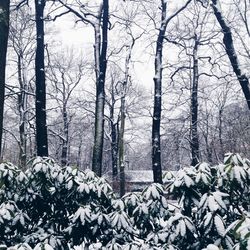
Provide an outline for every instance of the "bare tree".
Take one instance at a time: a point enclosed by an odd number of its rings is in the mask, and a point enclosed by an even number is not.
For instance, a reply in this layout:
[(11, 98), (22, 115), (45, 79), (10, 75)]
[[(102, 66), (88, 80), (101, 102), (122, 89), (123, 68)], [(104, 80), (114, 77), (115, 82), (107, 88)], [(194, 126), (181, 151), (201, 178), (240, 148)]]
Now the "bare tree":
[(223, 34), (223, 41), (225, 48), (227, 54), (234, 72), (239, 82), (246, 100), (247, 102), (248, 107), (250, 110), (250, 93), (249, 80), (247, 76), (243, 73), (239, 63), (239, 61), (234, 45), (233, 38), (230, 26), (227, 23), (222, 13), (219, 0), (212, 0), (212, 6), (214, 13), (215, 16), (222, 30)]
[(152, 165), (154, 178), (154, 182), (162, 183), (162, 177), (161, 154), (161, 145), (160, 147), (161, 141), (160, 130), (161, 120), (162, 98), (162, 72), (163, 68), (162, 63), (162, 58), (164, 43), (165, 35), (168, 23), (176, 16), (187, 7), (191, 0), (188, 0), (182, 7), (169, 17), (167, 17), (167, 1), (161, 0), (161, 22), (157, 39), (156, 43), (155, 60), (154, 65), (155, 69), (154, 84), (154, 106), (153, 110), (152, 129)]
[[(15, 97), (15, 102), (17, 102), (18, 108), (18, 114), (19, 122), (18, 126), (19, 132), (19, 139), (18, 143), (19, 147), (19, 165), (24, 168), (26, 165), (28, 154), (27, 150), (28, 144), (29, 134), (31, 134), (30, 124), (31, 117), (34, 118), (32, 103), (34, 99), (34, 94), (31, 85), (34, 75), (29, 73), (29, 71), (33, 70), (34, 55), (35, 39), (34, 31), (35, 27), (31, 16), (30, 9), (25, 6), (21, 6), (23, 7), (16, 10), (11, 13), (11, 18), (9, 40), (10, 47), (14, 52), (15, 53), (10, 53), (11, 57), (13, 54), (13, 60), (16, 65), (17, 69), (17, 77), (15, 73), (13, 76), (14, 79), (9, 81), (12, 83), (7, 85), (7, 95)], [(19, 86), (14, 86), (13, 87), (13, 82), (17, 80)]]
[(69, 12), (73, 13), (76, 17), (84, 23), (90, 24), (94, 28), (95, 36), (94, 52), (95, 62), (96, 86), (96, 95), (95, 118), (95, 132), (93, 153), (92, 164), (92, 169), (98, 176), (102, 176), (102, 164), (103, 148), (104, 126), (104, 116), (105, 94), (105, 83), (107, 63), (108, 32), (109, 18), (109, 0), (103, 0), (99, 7), (98, 13), (93, 13), (86, 10), (84, 5), (79, 6), (80, 10), (78, 11), (71, 5), (63, 2), (62, 0), (57, 0), (68, 10), (62, 14), (64, 14)]
[(36, 20), (36, 33), (37, 43), (35, 63), (36, 81), (36, 133), (37, 155), (40, 156), (48, 156), (48, 143), (47, 134), (46, 111), (46, 95), (45, 72), (45, 67), (44, 58), (45, 53), (44, 34), (44, 12), (46, 0), (35, 0), (35, 8), (36, 12), (35, 16)]
[[(116, 188), (117, 179), (118, 175), (118, 134), (119, 118), (116, 118), (116, 111), (115, 113), (116, 106), (118, 99), (116, 98), (117, 86), (117, 82), (118, 75), (114, 69), (114, 72), (111, 71), (111, 72), (110, 86), (106, 92), (106, 102), (109, 109), (109, 118), (108, 116), (110, 131), (109, 135), (110, 133), (111, 154), (112, 175), (113, 188)], [(107, 97), (107, 92), (110, 93), (110, 101)]]
[(3, 124), (4, 103), (5, 85), (5, 78), (6, 58), (8, 41), (9, 27), (10, 6), (10, 0), (0, 1), (0, 35), (0, 86), (0, 160), (2, 156), (1, 152), (2, 144)]
[(197, 127), (198, 121), (198, 86), (199, 82), (198, 61), (198, 49), (199, 41), (196, 33), (194, 37), (194, 41), (193, 56), (192, 54), (193, 60), (193, 76), (192, 83), (191, 104), (191, 139), (190, 143), (191, 147), (191, 152), (192, 158), (191, 165), (194, 166), (199, 163), (199, 146), (198, 129), (198, 125)]
[[(58, 136), (61, 142), (61, 155), (60, 159), (62, 166), (68, 165), (69, 161), (70, 127), (73, 116), (72, 112), (69, 111), (74, 108), (71, 103), (71, 100), (75, 90), (79, 84), (82, 78), (84, 61), (78, 58), (74, 59), (75, 55), (72, 49), (69, 53), (59, 54), (50, 58), (48, 73), (48, 79), (52, 84), (51, 92), (47, 94), (50, 96), (51, 101), (56, 102), (60, 111), (60, 116), (55, 118), (57, 119), (57, 125), (62, 119), (62, 133), (59, 131), (55, 131), (50, 128), (50, 132)], [(53, 111), (57, 110), (57, 107), (53, 106)]]
[[(96, 62), (96, 76), (97, 80), (96, 85), (96, 97), (95, 120), (95, 132), (93, 153), (92, 166), (93, 171), (99, 176), (103, 175), (102, 174), (102, 160), (103, 148), (104, 126), (104, 116), (105, 94), (105, 82), (107, 63), (107, 57), (108, 33), (109, 11), (109, 0), (103, 0), (103, 5), (101, 9), (99, 18), (100, 22), (97, 26), (96, 24), (95, 33), (96, 40), (95, 47), (95, 58)], [(100, 32), (99, 28), (101, 27), (101, 19), (102, 21), (102, 42), (101, 39)]]
[(161, 145), (160, 128), (161, 120), (162, 98), (162, 58), (164, 39), (165, 34), (167, 26), (167, 1), (163, 0), (161, 2), (161, 25), (158, 36), (156, 44), (155, 64), (154, 89), (154, 106), (153, 113), (152, 136), (152, 163), (154, 178), (154, 182), (162, 183), (162, 178), (161, 155)]
[(206, 9), (204, 15), (201, 15), (200, 12), (199, 4), (195, 3), (194, 8), (195, 11), (194, 16), (194, 24), (193, 22), (194, 33), (192, 38), (193, 42), (192, 57), (192, 73), (191, 96), (191, 126), (190, 130), (191, 134), (190, 136), (191, 158), (191, 165), (194, 166), (198, 164), (200, 160), (200, 150), (198, 130), (198, 110), (199, 106), (198, 102), (199, 80), (200, 73), (199, 72), (199, 66), (200, 60), (198, 52), (199, 52), (199, 47), (203, 45), (212, 40), (210, 36), (206, 37), (203, 35), (204, 31), (204, 26), (207, 21), (207, 11)]
[(126, 109), (126, 99), (127, 91), (130, 79), (129, 67), (130, 67), (132, 52), (134, 46), (137, 39), (139, 39), (141, 35), (135, 38), (132, 34), (131, 30), (127, 26), (127, 32), (130, 37), (132, 43), (126, 46), (126, 50), (127, 56), (126, 54), (125, 64), (124, 79), (121, 83), (121, 94), (120, 115), (120, 120), (119, 137), (118, 135), (119, 141), (118, 145), (119, 153), (119, 158), (118, 163), (119, 161), (120, 179), (120, 196), (123, 196), (125, 193), (125, 169), (124, 148), (124, 137), (125, 129)]

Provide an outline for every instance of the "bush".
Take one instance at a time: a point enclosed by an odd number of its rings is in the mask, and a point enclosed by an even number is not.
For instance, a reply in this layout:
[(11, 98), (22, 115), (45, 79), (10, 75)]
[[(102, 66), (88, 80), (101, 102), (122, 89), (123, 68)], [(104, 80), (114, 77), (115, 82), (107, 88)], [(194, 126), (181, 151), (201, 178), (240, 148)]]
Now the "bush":
[[(120, 199), (114, 194), (111, 187), (103, 178), (98, 178), (91, 170), (83, 171), (69, 167), (62, 168), (49, 158), (37, 158), (31, 162), (27, 171), (23, 172), (11, 163), (0, 163), (0, 249), (79, 249), (186, 249), (250, 249), (250, 218), (248, 209), (250, 198), (249, 192), (250, 182), (250, 162), (236, 154), (227, 154), (223, 164), (211, 167), (205, 163), (199, 164), (195, 167), (184, 168), (171, 178), (171, 183), (167, 185), (152, 184), (140, 193), (129, 193)], [(166, 200), (169, 196), (177, 200), (175, 204), (171, 204)]]

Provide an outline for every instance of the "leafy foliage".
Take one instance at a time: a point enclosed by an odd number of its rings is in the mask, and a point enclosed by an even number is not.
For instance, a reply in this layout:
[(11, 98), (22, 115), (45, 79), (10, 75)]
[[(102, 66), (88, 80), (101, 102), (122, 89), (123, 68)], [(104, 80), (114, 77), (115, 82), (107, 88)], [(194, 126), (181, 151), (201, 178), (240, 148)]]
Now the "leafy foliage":
[[(184, 168), (171, 177), (171, 182), (165, 185), (153, 184), (149, 186), (141, 193), (129, 193), (119, 199), (113, 192), (111, 186), (102, 178), (98, 178), (91, 170), (83, 171), (68, 166), (62, 168), (49, 158), (37, 158), (32, 161), (25, 173), (10, 163), (0, 163), (0, 249), (73, 249), (78, 250), (87, 248), (92, 249), (204, 249), (248, 249), (250, 245), (250, 215), (248, 210), (250, 202), (250, 161), (242, 158), (237, 154), (226, 154), (224, 164), (211, 167), (204, 162), (194, 167)], [(169, 198), (175, 199), (174, 205), (169, 202)]]

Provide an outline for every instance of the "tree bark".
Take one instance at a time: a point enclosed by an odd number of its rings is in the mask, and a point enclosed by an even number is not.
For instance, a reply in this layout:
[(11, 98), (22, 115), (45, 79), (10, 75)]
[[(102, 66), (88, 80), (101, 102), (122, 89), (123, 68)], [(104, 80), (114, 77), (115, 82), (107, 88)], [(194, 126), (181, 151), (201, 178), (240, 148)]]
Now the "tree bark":
[(46, 94), (45, 73), (44, 56), (45, 52), (44, 51), (45, 47), (44, 42), (44, 11), (46, 0), (35, 0), (36, 20), (36, 33), (37, 43), (35, 63), (36, 83), (36, 133), (37, 155), (40, 156), (48, 156), (48, 145), (47, 134), (46, 113)]
[(249, 80), (246, 75), (242, 73), (237, 55), (236, 50), (235, 50), (233, 41), (231, 29), (230, 28), (226, 22), (220, 10), (219, 5), (219, 1), (217, 0), (212, 0), (212, 6), (214, 13), (215, 16), (224, 34), (223, 41), (225, 48), (227, 54), (234, 72), (235, 73), (240, 84), (245, 98), (247, 102), (248, 108), (250, 111), (250, 93)]
[(161, 2), (161, 27), (160, 27), (156, 45), (156, 50), (154, 66), (155, 66), (154, 87), (154, 106), (153, 111), (152, 134), (152, 164), (154, 183), (162, 183), (162, 177), (161, 154), (161, 143), (160, 128), (161, 120), (162, 98), (162, 56), (163, 50), (164, 40), (167, 24), (166, 14), (167, 10), (167, 1), (163, 0)]
[(113, 188), (115, 188), (117, 180), (118, 172), (118, 139), (117, 130), (118, 130), (117, 126), (118, 126), (117, 122), (114, 121), (115, 101), (114, 92), (114, 80), (112, 76), (111, 83), (111, 95), (110, 114), (110, 118), (111, 136), (111, 149), (112, 167), (112, 174)]
[(190, 140), (191, 154), (192, 158), (191, 161), (191, 165), (194, 166), (198, 164), (199, 162), (199, 148), (198, 127), (198, 84), (199, 80), (198, 69), (198, 57), (197, 52), (198, 54), (198, 46), (199, 42), (197, 38), (197, 35), (195, 34), (194, 42), (193, 55), (192, 54), (193, 60), (193, 71), (191, 100), (191, 142)]
[(132, 53), (133, 48), (135, 44), (135, 39), (131, 34), (132, 40), (132, 41), (131, 45), (127, 46), (127, 54), (125, 62), (125, 71), (124, 80), (122, 83), (121, 103), (120, 108), (120, 121), (119, 138), (119, 142), (118, 146), (119, 152), (119, 158), (118, 163), (119, 161), (120, 179), (120, 196), (122, 197), (125, 193), (125, 150), (124, 143), (125, 143), (124, 139), (125, 129), (126, 109), (126, 99), (127, 91), (129, 80), (129, 69)]
[(19, 156), (19, 163), (22, 168), (26, 167), (27, 155), (27, 140), (26, 127), (27, 119), (26, 115), (27, 101), (27, 95), (26, 93), (27, 87), (26, 83), (24, 79), (23, 68), (22, 63), (23, 57), (21, 52), (18, 56), (18, 63), (17, 61), (18, 67), (18, 80), (20, 88), (20, 92), (18, 95), (18, 102), (19, 120), (20, 118), (19, 125), (20, 142), (19, 145), (20, 149)]
[(219, 136), (220, 152), (220, 158), (223, 159), (224, 155), (224, 145), (222, 136), (223, 128), (223, 107), (220, 107), (219, 112), (219, 122), (218, 127), (219, 133), (218, 137)]
[[(103, 148), (104, 126), (104, 115), (105, 93), (105, 83), (107, 63), (107, 57), (106, 59), (107, 54), (108, 34), (109, 10), (109, 0), (103, 0), (102, 11), (102, 41), (99, 41), (100, 33), (97, 29), (96, 35), (96, 39), (98, 39), (96, 43), (95, 53), (96, 65), (96, 74), (97, 78), (96, 87), (96, 96), (95, 119), (95, 132), (93, 154), (92, 165), (92, 169), (98, 176), (102, 176), (102, 160)], [(99, 60), (99, 65), (97, 64)]]
[(6, 59), (8, 42), (9, 26), (9, 20), (10, 10), (9, 12), (10, 4), (10, 0), (3, 0), (5, 1), (0, 1), (0, 51), (0, 161), (2, 158), (2, 150), (1, 152), (2, 146), (3, 125), (4, 104), (5, 86), (5, 79)]
[(69, 129), (68, 114), (66, 104), (64, 99), (62, 112), (63, 114), (63, 131), (64, 129), (63, 136), (62, 148), (61, 157), (61, 162), (62, 166), (66, 166), (68, 163), (68, 157), (69, 139)]
[(120, 178), (120, 196), (122, 197), (125, 193), (125, 171), (124, 152), (124, 141), (125, 123), (125, 92), (126, 84), (127, 84), (124, 80), (123, 87), (123, 91), (121, 99), (120, 114), (120, 121), (119, 138), (119, 142), (118, 146), (119, 152), (119, 160)]

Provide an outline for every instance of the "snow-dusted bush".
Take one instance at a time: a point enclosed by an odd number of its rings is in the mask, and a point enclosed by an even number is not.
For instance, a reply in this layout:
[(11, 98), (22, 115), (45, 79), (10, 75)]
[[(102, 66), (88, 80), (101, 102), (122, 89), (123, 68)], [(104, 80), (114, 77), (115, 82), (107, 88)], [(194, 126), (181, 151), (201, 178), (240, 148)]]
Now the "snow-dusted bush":
[[(250, 233), (249, 226), (249, 212), (248, 207), (250, 204), (250, 161), (246, 159), (242, 159), (240, 155), (236, 154), (227, 154), (224, 160), (224, 164), (217, 165), (212, 167), (205, 163), (199, 164), (195, 167), (186, 168), (178, 172), (173, 182), (169, 188), (169, 192), (174, 195), (179, 202), (180, 212), (190, 218), (194, 224), (196, 229), (194, 245), (197, 249), (201, 249), (207, 246), (211, 247), (213, 245), (222, 247), (222, 249), (247, 249), (247, 243), (250, 249), (249, 235)], [(243, 220), (246, 224), (243, 231), (238, 228), (242, 226)], [(244, 248), (237, 248), (238, 246)]]
[(51, 245), (55, 249), (65, 249), (68, 242), (78, 245), (84, 242), (96, 242), (98, 239), (109, 242), (112, 238), (112, 230), (109, 226), (109, 222), (105, 222), (105, 218), (111, 211), (111, 201), (114, 196), (111, 188), (107, 182), (101, 178), (97, 178), (94, 173), (90, 171), (82, 172), (70, 167), (62, 168), (49, 159), (38, 158), (33, 161), (31, 166), (25, 173), (7, 162), (0, 165), (1, 186), (0, 229), (0, 242), (8, 246), (14, 243), (20, 243), (24, 242), (33, 247), (41, 242), (45, 242)]
[[(250, 249), (250, 216), (248, 211), (250, 202), (250, 162), (236, 154), (227, 154), (224, 163), (214, 167), (202, 162), (195, 167), (184, 168), (171, 178), (172, 182), (166, 185), (153, 184), (149, 186), (141, 193), (129, 193), (120, 199), (116, 197), (110, 186), (103, 178), (98, 178), (91, 170), (83, 171), (70, 167), (62, 168), (49, 158), (37, 158), (31, 162), (27, 171), (23, 172), (8, 162), (0, 164), (0, 249), (18, 249), (22, 250), (37, 249), (67, 249), (77, 250), (90, 249), (132, 249), (136, 250), (159, 249), (186, 249)], [(169, 197), (176, 199), (175, 204), (171, 204), (167, 201)]]

